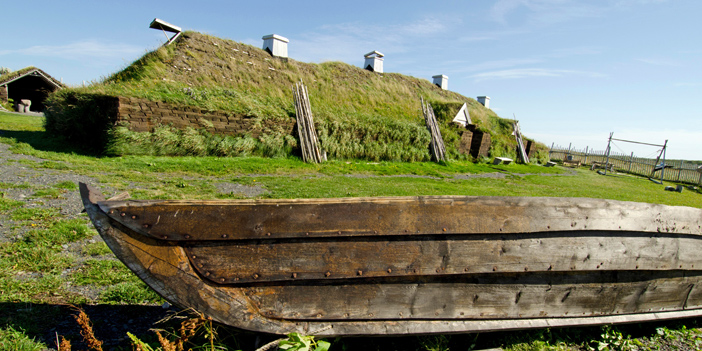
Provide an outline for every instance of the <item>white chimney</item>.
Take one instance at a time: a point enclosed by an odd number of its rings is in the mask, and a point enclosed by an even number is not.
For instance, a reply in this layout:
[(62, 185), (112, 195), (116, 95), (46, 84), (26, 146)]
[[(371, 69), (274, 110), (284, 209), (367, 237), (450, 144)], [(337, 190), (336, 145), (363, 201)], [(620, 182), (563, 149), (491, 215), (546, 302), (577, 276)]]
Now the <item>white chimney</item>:
[(383, 60), (384, 55), (377, 51), (373, 51), (364, 55), (365, 59), (364, 68), (370, 71), (379, 73), (383, 73), (383, 64), (384, 58)]
[(488, 96), (478, 96), (477, 99), (479, 103), (480, 103), (487, 108), (489, 108), (490, 97)]
[(288, 52), (287, 45), (289, 41), (287, 38), (275, 34), (272, 34), (261, 37), (264, 41), (263, 46), (263, 50), (265, 50), (275, 57), (288, 58)]
[(439, 87), (444, 90), (448, 90), (448, 76), (444, 75), (436, 75), (432, 77), (433, 79), (433, 84), (437, 85)]

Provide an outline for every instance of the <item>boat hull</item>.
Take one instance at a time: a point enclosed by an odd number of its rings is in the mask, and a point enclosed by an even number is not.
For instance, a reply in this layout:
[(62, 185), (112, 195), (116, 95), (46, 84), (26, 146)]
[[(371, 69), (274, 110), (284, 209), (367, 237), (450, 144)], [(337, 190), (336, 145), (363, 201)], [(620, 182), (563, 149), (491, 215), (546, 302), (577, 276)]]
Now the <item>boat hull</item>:
[(631, 322), (702, 316), (702, 263), (697, 254), (702, 248), (702, 211), (698, 209), (602, 200), (543, 198), (423, 197), (291, 200), (182, 201), (105, 201), (100, 194), (82, 183), (81, 190), (87, 212), (107, 244), (124, 263), (159, 294), (176, 305), (196, 309), (219, 322), (248, 330), (279, 334), (294, 332), (319, 335), (381, 335), (450, 333)]

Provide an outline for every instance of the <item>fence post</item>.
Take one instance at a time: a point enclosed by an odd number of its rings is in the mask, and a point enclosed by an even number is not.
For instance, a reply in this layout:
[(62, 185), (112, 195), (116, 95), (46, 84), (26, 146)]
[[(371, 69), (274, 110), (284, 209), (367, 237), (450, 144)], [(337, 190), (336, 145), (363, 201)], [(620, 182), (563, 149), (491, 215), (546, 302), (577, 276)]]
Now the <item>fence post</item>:
[(679, 182), (680, 180), (682, 168), (683, 168), (684, 160), (680, 160), (679, 165), (679, 167), (677, 179), (676, 181)]
[(631, 155), (629, 158), (629, 172), (627, 173), (631, 173), (631, 165), (634, 161), (634, 153), (632, 150)]
[(552, 141), (552, 145), (550, 149), (549, 150), (549, 161), (551, 161), (552, 150), (553, 150), (555, 142), (554, 144)]
[(587, 164), (588, 160), (588, 156), (589, 146), (586, 146), (585, 154), (584, 163), (585, 164)]

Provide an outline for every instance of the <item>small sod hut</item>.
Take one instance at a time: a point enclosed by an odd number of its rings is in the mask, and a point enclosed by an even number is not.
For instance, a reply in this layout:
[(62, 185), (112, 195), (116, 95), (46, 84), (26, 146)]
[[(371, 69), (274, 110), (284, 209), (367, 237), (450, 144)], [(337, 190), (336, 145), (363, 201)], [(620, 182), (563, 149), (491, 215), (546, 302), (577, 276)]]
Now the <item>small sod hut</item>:
[[(17, 105), (29, 106), (29, 110), (33, 112), (42, 112), (44, 109), (44, 102), (50, 93), (66, 87), (63, 83), (55, 79), (42, 70), (35, 67), (29, 67), (0, 76), (0, 100), (7, 103), (10, 98)], [(32, 103), (23, 103), (21, 100), (30, 101)]]

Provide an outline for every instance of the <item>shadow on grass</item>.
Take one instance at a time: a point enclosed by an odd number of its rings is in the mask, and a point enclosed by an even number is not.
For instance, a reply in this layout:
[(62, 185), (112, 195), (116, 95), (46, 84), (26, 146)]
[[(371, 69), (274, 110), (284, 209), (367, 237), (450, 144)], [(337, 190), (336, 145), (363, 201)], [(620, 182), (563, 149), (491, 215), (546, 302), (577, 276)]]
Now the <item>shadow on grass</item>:
[[(555, 345), (561, 342), (571, 345), (585, 346), (595, 340), (600, 340), (603, 329), (599, 326), (583, 327), (533, 329), (529, 330), (445, 335), (373, 337), (362, 337), (326, 338), (332, 345), (332, 350), (459, 350), (484, 349), (513, 346), (519, 344), (545, 343)], [(183, 319), (172, 316), (185, 316), (185, 314), (157, 306), (132, 305), (86, 305), (81, 307), (90, 318), (96, 338), (104, 342), (103, 348), (131, 350), (132, 346), (127, 332), (152, 345), (158, 345), (157, 338), (152, 329), (175, 331)], [(74, 349), (87, 349), (74, 316), (79, 312), (71, 305), (51, 304), (0, 303), (0, 329), (9, 327), (23, 331), (25, 335), (43, 343), (50, 348), (55, 348), (57, 335), (64, 337), (70, 341)], [(275, 335), (249, 332), (215, 324), (218, 342), (228, 345), (229, 349), (252, 350), (281, 337)], [(683, 327), (696, 328), (702, 325), (702, 318), (690, 318), (677, 320), (618, 325), (612, 328), (634, 338), (649, 338), (657, 334), (657, 329), (662, 327), (676, 329)]]
[(48, 134), (44, 131), (24, 131), (6, 130), (0, 129), (0, 138), (6, 138), (13, 139), (18, 143), (23, 143), (27, 144), (36, 150), (41, 151), (75, 154), (86, 156), (100, 156), (100, 150), (93, 150), (74, 146), (73, 144), (60, 137), (53, 136)]
[[(145, 342), (158, 344), (156, 335), (151, 329), (176, 331), (186, 314), (177, 312), (173, 309), (165, 309), (160, 306), (132, 305), (80, 305), (91, 321), (95, 337), (103, 343), (103, 349), (118, 349), (131, 350), (132, 346), (127, 331)], [(83, 340), (80, 327), (75, 317), (78, 313), (76, 307), (69, 305), (51, 304), (9, 303), (0, 303), (0, 328), (12, 327), (16, 330), (21, 330), (28, 337), (43, 343), (50, 348), (56, 348), (56, 336), (62, 336), (71, 342), (73, 349), (88, 349)], [(217, 326), (218, 334), (238, 349), (253, 350), (259, 346), (277, 338), (273, 335), (257, 334), (237, 330), (224, 326)]]

